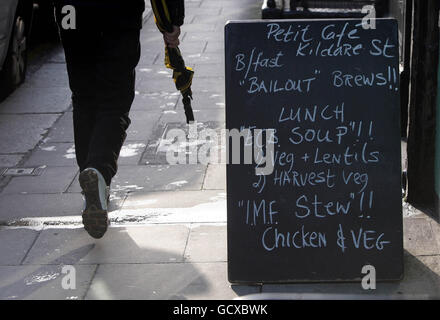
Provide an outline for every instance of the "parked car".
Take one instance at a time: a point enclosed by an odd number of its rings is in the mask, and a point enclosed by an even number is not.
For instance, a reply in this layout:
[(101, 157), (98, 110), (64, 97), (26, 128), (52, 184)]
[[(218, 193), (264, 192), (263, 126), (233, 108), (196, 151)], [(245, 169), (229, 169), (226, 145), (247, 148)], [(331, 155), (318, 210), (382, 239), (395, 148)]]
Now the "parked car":
[(33, 0), (1, 0), (0, 3), (0, 100), (11, 92), (25, 80), (27, 63), (28, 41), (32, 23), (33, 13)]

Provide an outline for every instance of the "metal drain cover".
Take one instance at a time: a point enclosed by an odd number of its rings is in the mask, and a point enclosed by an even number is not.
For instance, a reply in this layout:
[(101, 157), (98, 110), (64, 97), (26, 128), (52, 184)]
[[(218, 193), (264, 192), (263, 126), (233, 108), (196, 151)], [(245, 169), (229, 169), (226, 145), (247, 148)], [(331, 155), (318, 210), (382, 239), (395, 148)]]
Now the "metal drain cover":
[(41, 175), (44, 169), (44, 167), (39, 167), (35, 168), (6, 168), (2, 174), (4, 176), (36, 176)]

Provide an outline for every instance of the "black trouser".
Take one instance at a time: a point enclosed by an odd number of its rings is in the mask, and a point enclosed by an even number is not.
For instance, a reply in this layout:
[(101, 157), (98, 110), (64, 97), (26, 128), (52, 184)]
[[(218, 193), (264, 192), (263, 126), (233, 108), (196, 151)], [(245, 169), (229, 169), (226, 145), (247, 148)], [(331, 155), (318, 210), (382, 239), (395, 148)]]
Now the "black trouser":
[(69, 82), (72, 93), (73, 117), (76, 158), (81, 171), (89, 167), (98, 169), (104, 177), (108, 186), (117, 171), (117, 160), (126, 136), (126, 130), (130, 124), (129, 111), (135, 95), (135, 68), (140, 58), (140, 45), (139, 38), (140, 30), (134, 29), (126, 30), (98, 31), (60, 30), (61, 37), (65, 52)]

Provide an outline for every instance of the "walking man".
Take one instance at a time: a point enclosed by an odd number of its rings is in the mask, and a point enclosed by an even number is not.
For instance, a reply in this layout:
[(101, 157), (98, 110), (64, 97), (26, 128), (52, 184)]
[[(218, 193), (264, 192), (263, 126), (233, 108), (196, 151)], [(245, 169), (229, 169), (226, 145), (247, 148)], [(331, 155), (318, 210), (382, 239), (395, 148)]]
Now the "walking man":
[[(126, 136), (126, 131), (130, 124), (129, 112), (135, 95), (135, 70), (140, 58), (140, 32), (145, 5), (144, 0), (54, 0), (55, 13), (65, 54), (70, 87), (72, 94), (74, 136), (77, 163), (80, 169), (79, 181), (85, 198), (85, 204), (82, 214), (84, 227), (91, 236), (97, 239), (103, 237), (109, 224), (108, 213), (109, 192), (111, 181), (117, 171), (117, 160)], [(180, 26), (184, 23), (184, 0), (165, 0), (174, 26), (173, 33), (164, 33), (165, 44), (171, 47), (179, 45)], [(66, 14), (70, 14), (69, 19), (76, 19), (66, 24)]]

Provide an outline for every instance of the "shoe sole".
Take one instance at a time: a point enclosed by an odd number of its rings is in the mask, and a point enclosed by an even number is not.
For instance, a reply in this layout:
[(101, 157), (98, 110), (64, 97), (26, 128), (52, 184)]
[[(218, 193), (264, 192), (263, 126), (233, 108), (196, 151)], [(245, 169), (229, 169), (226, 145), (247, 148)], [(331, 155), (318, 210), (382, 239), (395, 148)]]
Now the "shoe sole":
[(108, 215), (107, 211), (102, 208), (101, 203), (99, 196), (98, 177), (96, 172), (90, 171), (83, 171), (79, 177), (79, 182), (81, 187), (84, 192), (86, 203), (86, 207), (82, 214), (83, 225), (85, 229), (93, 238), (98, 239), (102, 238), (106, 232), (109, 224)]

